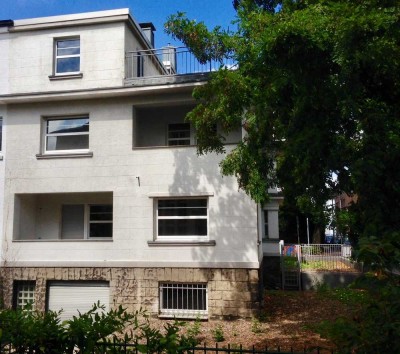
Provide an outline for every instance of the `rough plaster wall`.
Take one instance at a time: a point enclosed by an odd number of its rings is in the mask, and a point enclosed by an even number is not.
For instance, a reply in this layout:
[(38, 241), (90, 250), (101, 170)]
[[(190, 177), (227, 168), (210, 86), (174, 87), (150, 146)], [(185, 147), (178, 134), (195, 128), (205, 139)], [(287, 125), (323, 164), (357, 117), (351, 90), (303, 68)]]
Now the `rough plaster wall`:
[[(257, 231), (257, 207), (244, 193), (239, 191), (235, 178), (221, 177), (218, 165), (222, 155), (197, 156), (196, 147), (152, 149), (132, 149), (132, 133), (133, 127), (132, 110), (135, 103), (130, 98), (118, 99), (34, 104), (22, 104), (9, 106), (8, 115), (10, 119), (7, 138), (8, 150), (7, 162), (9, 173), (7, 177), (8, 188), (5, 197), (5, 227), (7, 238), (13, 234), (14, 194), (49, 193), (112, 192), (114, 201), (113, 241), (76, 243), (72, 242), (12, 242), (11, 246), (18, 255), (18, 260), (33, 265), (61, 265), (66, 266), (72, 262), (76, 265), (83, 266), (92, 262), (97, 265), (103, 262), (142, 262), (144, 266), (150, 262), (164, 262), (163, 266), (176, 262), (175, 254), (179, 251), (180, 266), (201, 267), (214, 267), (228, 263), (234, 266), (250, 268), (258, 266)], [(154, 240), (153, 213), (154, 198), (148, 197), (158, 193), (165, 195), (181, 195), (194, 196), (204, 193), (209, 193), (209, 238), (216, 241), (216, 246), (210, 247), (189, 246), (185, 247), (149, 247), (147, 242)], [(90, 120), (89, 149), (94, 153), (92, 158), (79, 158), (38, 160), (34, 155), (40, 152), (40, 126), (43, 116), (81, 114), (89, 114)]]
[[(9, 94), (9, 33), (0, 33), (0, 74), (1, 72), (0, 79), (0, 94)], [(0, 31), (5, 30), (5, 29), (0, 28)], [(1, 107), (0, 109), (0, 117), (1, 115)]]
[[(54, 91), (118, 86), (122, 86), (124, 75), (124, 33), (125, 23), (111, 23), (88, 26), (79, 26), (66, 28), (14, 33), (10, 35), (9, 64), (9, 71), (10, 93)], [(82, 79), (50, 81), (48, 76), (54, 74), (53, 64), (54, 46), (54, 38), (80, 36), (81, 52), (81, 71), (83, 75)]]

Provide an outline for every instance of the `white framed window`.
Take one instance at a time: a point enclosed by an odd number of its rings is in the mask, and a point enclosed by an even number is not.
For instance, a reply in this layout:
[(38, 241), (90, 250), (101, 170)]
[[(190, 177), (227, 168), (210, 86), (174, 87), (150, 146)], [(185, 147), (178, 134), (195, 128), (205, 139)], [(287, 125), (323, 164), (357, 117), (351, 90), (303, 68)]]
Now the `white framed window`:
[(157, 238), (166, 240), (170, 239), (181, 240), (189, 239), (198, 240), (204, 240), (208, 235), (208, 199), (204, 198), (171, 198), (166, 199), (156, 199), (156, 209)]
[(88, 205), (89, 224), (88, 237), (91, 238), (95, 238), (112, 237), (113, 215), (113, 209), (112, 205), (106, 205)]
[(184, 146), (191, 145), (191, 127), (189, 123), (171, 123), (169, 124), (168, 125), (168, 129), (167, 142), (168, 146)]
[(61, 235), (61, 239), (103, 239), (112, 238), (113, 230), (113, 206), (110, 204), (64, 204), (62, 208)]
[(192, 318), (207, 318), (208, 312), (208, 305), (207, 285), (200, 283), (160, 283), (159, 291), (160, 313), (160, 317)]
[(71, 38), (55, 39), (55, 57), (54, 64), (55, 66), (54, 71), (56, 75), (75, 74), (80, 73), (80, 37)]
[(87, 152), (89, 148), (89, 116), (80, 116), (78, 117), (69, 117), (49, 118), (45, 118), (44, 123), (44, 152), (48, 154), (54, 154), (76, 152)]
[(34, 281), (14, 281), (14, 302), (13, 306), (17, 309), (24, 309), (30, 303), (33, 311), (35, 304), (35, 291), (36, 285)]

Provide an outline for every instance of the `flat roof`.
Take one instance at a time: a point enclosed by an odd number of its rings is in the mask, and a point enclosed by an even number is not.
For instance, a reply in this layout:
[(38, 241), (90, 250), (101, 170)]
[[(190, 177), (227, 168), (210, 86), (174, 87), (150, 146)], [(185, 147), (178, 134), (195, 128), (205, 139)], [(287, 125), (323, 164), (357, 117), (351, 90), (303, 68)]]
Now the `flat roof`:
[(115, 16), (126, 15), (130, 14), (129, 8), (121, 8), (123, 9), (108, 10), (104, 11), (88, 12), (72, 14), (60, 15), (54, 16), (33, 18), (17, 20), (14, 20), (14, 26), (24, 26), (45, 24), (49, 24), (53, 23), (69, 21), (94, 19), (110, 17)]

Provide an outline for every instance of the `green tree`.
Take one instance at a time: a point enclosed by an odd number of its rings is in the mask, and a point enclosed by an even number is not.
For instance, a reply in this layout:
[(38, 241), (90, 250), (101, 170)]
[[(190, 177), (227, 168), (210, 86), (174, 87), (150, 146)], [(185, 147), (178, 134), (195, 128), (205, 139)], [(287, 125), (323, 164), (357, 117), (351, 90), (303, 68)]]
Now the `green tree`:
[[(221, 70), (211, 74), (207, 84), (196, 89), (193, 94), (199, 103), (187, 116), (197, 130), (198, 153), (224, 152), (223, 135), (215, 133), (214, 127), (217, 122), (225, 134), (241, 127), (246, 130), (246, 138), (227, 154), (221, 164), (222, 174), (236, 176), (240, 187), (257, 202), (263, 203), (268, 200), (267, 188), (277, 184), (282, 187), (287, 198), (302, 212), (311, 216), (316, 224), (322, 227), (325, 222), (324, 208), (327, 199), (342, 191), (359, 196), (352, 212), (350, 229), (356, 238), (374, 236), (384, 238), (400, 228), (400, 170), (397, 165), (400, 157), (400, 44), (400, 6), (397, 0), (315, 0), (301, 1), (235, 0), (237, 31), (227, 31), (218, 27), (209, 31), (203, 23), (190, 20), (182, 13), (170, 16), (166, 25), (166, 31), (187, 45), (202, 63), (212, 59), (221, 61)], [(234, 71), (222, 64), (225, 59), (231, 59), (237, 63)]]

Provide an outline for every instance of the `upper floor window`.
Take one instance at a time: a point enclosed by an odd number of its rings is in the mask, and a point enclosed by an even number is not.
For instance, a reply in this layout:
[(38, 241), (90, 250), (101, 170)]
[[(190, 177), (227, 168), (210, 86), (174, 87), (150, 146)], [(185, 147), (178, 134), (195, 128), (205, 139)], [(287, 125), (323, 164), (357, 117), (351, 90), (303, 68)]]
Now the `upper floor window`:
[(192, 198), (188, 199), (159, 199), (157, 202), (157, 237), (166, 239), (175, 238), (189, 238), (202, 239), (208, 235), (208, 200), (203, 198), (199, 199)]
[(89, 146), (89, 117), (85, 116), (80, 117), (68, 118), (50, 118), (45, 120), (45, 125), (44, 152), (49, 153), (76, 152), (84, 152), (88, 150)]
[(190, 145), (191, 143), (191, 128), (189, 123), (174, 123), (172, 124), (168, 124), (168, 145), (171, 146), (175, 146)]
[(57, 39), (55, 42), (55, 74), (63, 74), (80, 73), (80, 38), (70, 38), (68, 39)]

